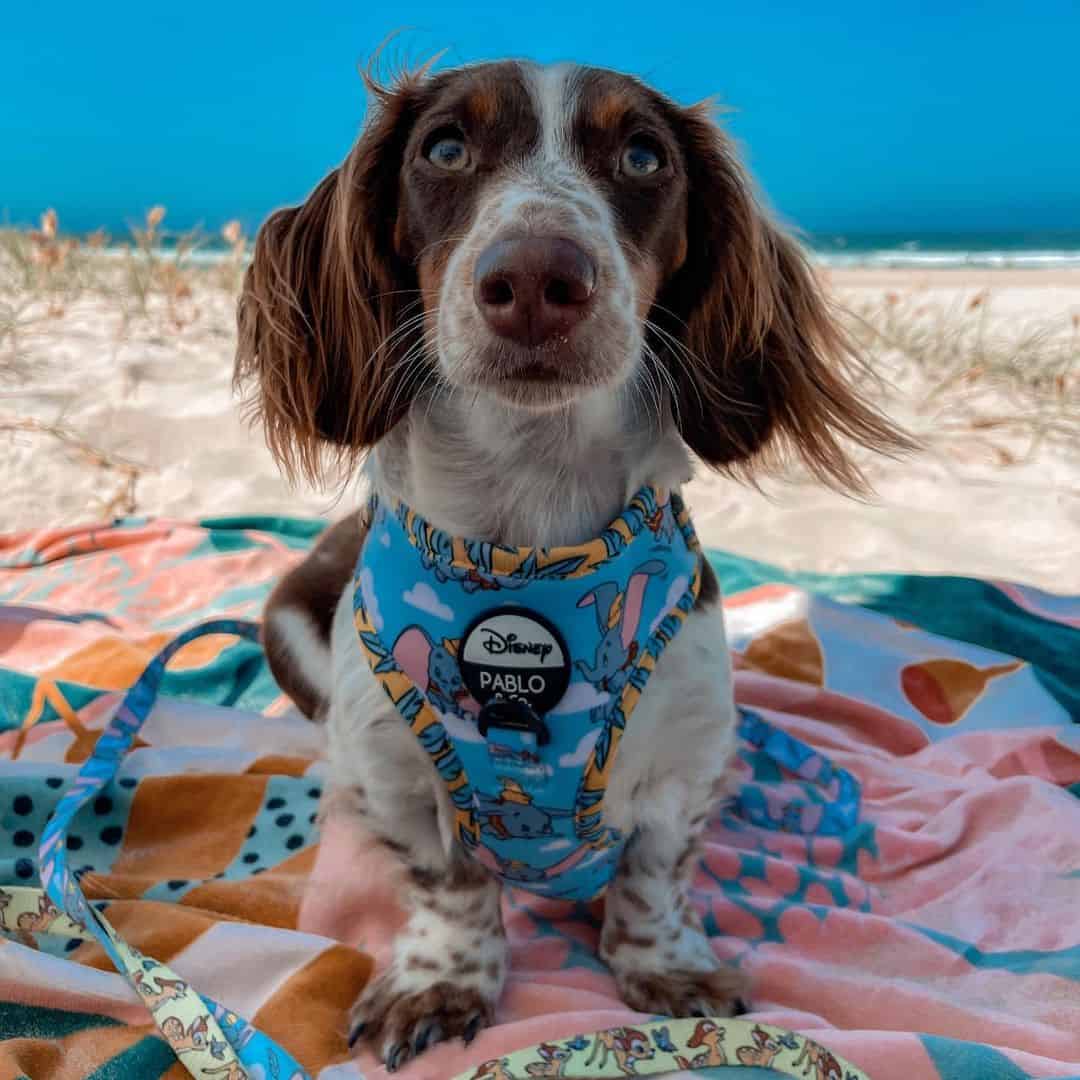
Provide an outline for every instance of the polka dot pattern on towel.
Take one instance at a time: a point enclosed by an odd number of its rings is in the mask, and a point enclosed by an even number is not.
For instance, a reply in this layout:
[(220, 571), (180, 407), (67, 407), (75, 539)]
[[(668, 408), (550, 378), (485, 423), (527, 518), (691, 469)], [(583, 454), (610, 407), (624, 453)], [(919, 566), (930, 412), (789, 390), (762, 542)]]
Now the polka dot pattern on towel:
[[(238, 851), (228, 866), (207, 879), (226, 882), (246, 879), (271, 870), (318, 841), (317, 813), (322, 793), (321, 786), (312, 784), (311, 778), (280, 776), (273, 776), (267, 782), (261, 806)], [(201, 880), (173, 880), (157, 884), (143, 894), (146, 898), (175, 902), (205, 882)]]

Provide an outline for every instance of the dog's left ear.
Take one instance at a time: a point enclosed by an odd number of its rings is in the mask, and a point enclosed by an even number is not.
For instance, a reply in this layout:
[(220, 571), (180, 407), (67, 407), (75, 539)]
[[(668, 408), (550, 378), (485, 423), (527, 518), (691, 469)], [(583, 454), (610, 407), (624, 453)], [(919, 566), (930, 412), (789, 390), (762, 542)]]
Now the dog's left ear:
[[(715, 467), (744, 466), (764, 451), (795, 451), (818, 478), (835, 487), (856, 491), (866, 488), (863, 477), (842, 446), (841, 437), (889, 454), (914, 448), (913, 442), (852, 390), (847, 377), (854, 355), (845, 335), (834, 320), (824, 294), (798, 245), (775, 225), (760, 208), (730, 142), (702, 106), (677, 111), (670, 117), (682, 144), (688, 176), (686, 260), (661, 291), (651, 317), (680, 343), (666, 350), (676, 395), (677, 420), (685, 441), (702, 460)], [(664, 343), (656, 340), (652, 346), (663, 354)]]
[(361, 136), (340, 166), (331, 171), (299, 206), (278, 210), (260, 227), (239, 302), (235, 383), (250, 392), (249, 411), (262, 420), (270, 449), (290, 477), (299, 474), (317, 482), (323, 479), (328, 448), (340, 462), (354, 460), (386, 435), (405, 415), (411, 398), (404, 359), (421, 332), (416, 319), (407, 322), (408, 300), (419, 295), (414, 268), (397, 250), (396, 237), (403, 220), (399, 197), (403, 153), (422, 101), (425, 71), (404, 74), (386, 88), (367, 78), (373, 108)]

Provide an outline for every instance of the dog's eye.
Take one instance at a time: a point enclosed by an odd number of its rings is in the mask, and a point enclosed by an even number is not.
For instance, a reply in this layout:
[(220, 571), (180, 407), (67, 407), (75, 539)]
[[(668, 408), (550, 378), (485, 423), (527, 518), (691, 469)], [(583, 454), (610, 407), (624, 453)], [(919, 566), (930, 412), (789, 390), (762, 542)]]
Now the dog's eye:
[(451, 131), (438, 134), (430, 144), (426, 152), (427, 159), (438, 168), (448, 171), (460, 171), (466, 168), (470, 162), (470, 155), (464, 139), (456, 132)]
[(620, 169), (623, 174), (632, 178), (638, 178), (648, 176), (658, 171), (664, 165), (662, 154), (659, 147), (650, 140), (643, 137), (634, 137), (624, 149), (620, 161)]

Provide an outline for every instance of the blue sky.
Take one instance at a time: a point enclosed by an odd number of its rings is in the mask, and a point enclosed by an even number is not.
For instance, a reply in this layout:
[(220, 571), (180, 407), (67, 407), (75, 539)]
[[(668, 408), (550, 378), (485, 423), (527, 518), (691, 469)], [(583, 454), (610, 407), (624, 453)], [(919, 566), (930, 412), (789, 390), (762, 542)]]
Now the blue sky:
[(787, 220), (821, 234), (1080, 230), (1080, 96), (1074, 76), (1080, 9), (1075, 2), (896, 3), (715, 0), (706, 4), (626, 0), (482, 0), (460, 3), (293, 0), (80, 4), (11, 4), (0, 18), (0, 215), (24, 224), (54, 204), (66, 228), (82, 230), (104, 225), (115, 231), (156, 201), (167, 205), (170, 226), (217, 225), (236, 215), (251, 227), (276, 205), (298, 200), (346, 152), (362, 120), (364, 103), (356, 68), (390, 31), (409, 27), (394, 49), (419, 59), (445, 47), (449, 63), (509, 55), (575, 60), (633, 70), (684, 102), (715, 94), (736, 111), (727, 119), (770, 201)]

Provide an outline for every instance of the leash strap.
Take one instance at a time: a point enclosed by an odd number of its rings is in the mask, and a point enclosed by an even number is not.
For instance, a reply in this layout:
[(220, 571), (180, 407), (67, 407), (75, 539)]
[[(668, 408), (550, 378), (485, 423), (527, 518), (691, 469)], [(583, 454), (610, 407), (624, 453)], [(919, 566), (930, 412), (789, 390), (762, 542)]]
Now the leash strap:
[(193, 627), (176, 637), (157, 654), (124, 697), (88, 759), (56, 807), (43, 832), (39, 853), (39, 873), (44, 890), (18, 889), (23, 910), (36, 910), (37, 921), (48, 932), (97, 941), (149, 1008), (156, 1026), (188, 1073), (199, 1080), (253, 1080), (257, 1077), (309, 1080), (293, 1057), (239, 1016), (199, 993), (171, 969), (126, 944), (101, 913), (86, 901), (77, 877), (69, 870), (66, 858), (66, 834), (77, 813), (112, 781), (135, 736), (151, 712), (167, 665), (175, 654), (194, 639), (212, 634), (227, 634), (257, 642), (259, 625), (245, 620), (217, 619)]
[(804, 1080), (811, 1075), (826, 1080), (870, 1080), (868, 1075), (809, 1038), (773, 1026), (742, 1019), (694, 1018), (651, 1021), (538, 1044), (480, 1064), (477, 1068), (457, 1075), (453, 1080), (524, 1080), (529, 1077), (570, 1075), (578, 1080), (633, 1076), (662, 1076), (707, 1069), (709, 1077), (727, 1076), (725, 1068), (749, 1067), (761, 1070), (754, 1075), (776, 1075)]
[(768, 722), (752, 709), (740, 707), (739, 734), (753, 749), (762, 753), (798, 780), (803, 797), (794, 794), (792, 785), (766, 784), (751, 780), (743, 785), (733, 803), (733, 813), (754, 825), (772, 830), (819, 836), (842, 836), (858, 825), (861, 801), (861, 786), (852, 774), (835, 766), (827, 757), (787, 732)]
[[(67, 831), (78, 812), (114, 780), (124, 756), (153, 708), (167, 664), (178, 651), (198, 637), (224, 633), (257, 642), (260, 626), (245, 619), (214, 619), (184, 631), (157, 654), (125, 696), (77, 776), (59, 802), (45, 828), (38, 854), (42, 888), (6, 887), (5, 923), (32, 944), (32, 933), (45, 933), (76, 940), (96, 940), (151, 1012), (154, 1023), (187, 1072), (197, 1080), (311, 1080), (287, 1052), (243, 1018), (195, 989), (176, 972), (127, 944), (83, 892), (66, 859)], [(723, 1065), (767, 1067), (785, 1076), (804, 1077), (814, 1067), (820, 1075), (846, 1080), (869, 1080), (865, 1075), (808, 1038), (751, 1021), (708, 1018), (649, 1022), (635, 1027), (618, 1027), (565, 1041), (540, 1044), (485, 1063), (454, 1080), (511, 1080), (519, 1075), (545, 1075), (536, 1069), (556, 1067), (581, 1052), (582, 1060), (574, 1075), (583, 1077), (656, 1076)], [(859, 786), (853, 777), (807, 745), (770, 724), (752, 710), (741, 709), (739, 731), (744, 739), (802, 780), (819, 783), (833, 799), (785, 800), (779, 818), (763, 784), (748, 783), (736, 800), (736, 812), (756, 825), (832, 835), (850, 828), (858, 819)]]

